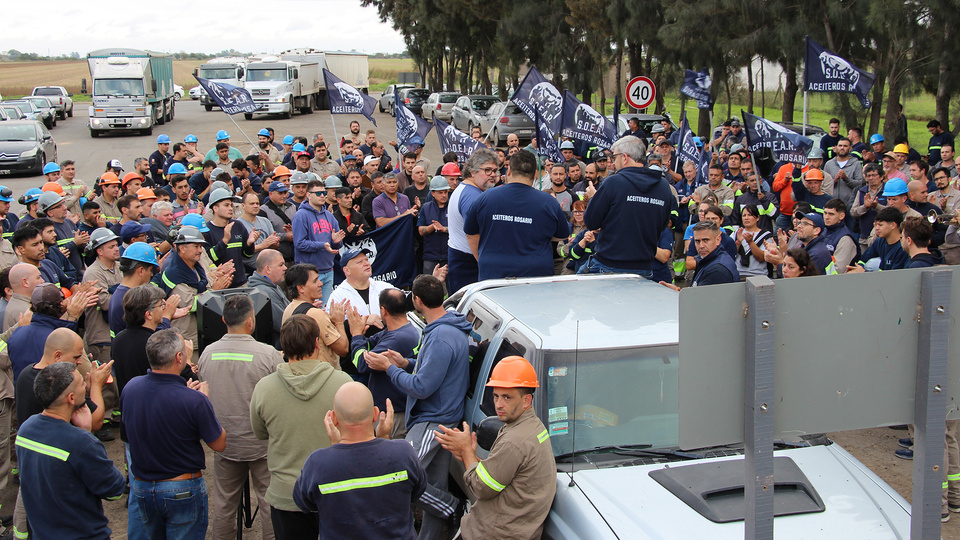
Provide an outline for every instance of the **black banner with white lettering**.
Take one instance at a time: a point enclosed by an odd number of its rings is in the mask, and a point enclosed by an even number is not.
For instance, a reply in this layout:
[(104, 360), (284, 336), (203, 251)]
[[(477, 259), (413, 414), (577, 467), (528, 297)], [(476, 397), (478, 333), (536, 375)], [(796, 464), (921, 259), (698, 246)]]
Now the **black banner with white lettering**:
[[(389, 283), (397, 287), (409, 287), (416, 276), (415, 240), (414, 232), (416, 216), (409, 215), (397, 219), (385, 226), (357, 237), (345, 239), (340, 250), (340, 255), (352, 248), (369, 250), (368, 258), (372, 267), (372, 278)], [(339, 284), (344, 278), (338, 255), (334, 265), (334, 283)]]
[(683, 165), (686, 161), (699, 162), (701, 153), (694, 141), (694, 136), (687, 118), (686, 111), (683, 111), (677, 144), (677, 158), (676, 162), (677, 172), (682, 174)]
[(410, 109), (403, 105), (399, 98), (399, 91), (395, 89), (395, 104), (394, 108), (397, 127), (397, 137), (398, 149), (401, 155), (408, 152), (414, 152), (422, 145), (429, 131), (433, 128), (432, 124), (414, 114)]
[(613, 123), (590, 106), (580, 101), (570, 91), (565, 91), (564, 95), (561, 118), (561, 136), (570, 138), (604, 149), (609, 149), (616, 140), (617, 136), (616, 129)]
[(805, 71), (805, 90), (813, 92), (832, 92), (853, 93), (858, 99), (864, 108), (869, 108), (871, 104), (869, 97), (876, 76), (858, 68), (848, 61), (826, 49), (806, 36)]
[(708, 177), (709, 169), (712, 159), (712, 152), (708, 151), (706, 146), (705, 146), (699, 157), (697, 168), (697, 176), (696, 185), (698, 186), (708, 184)]
[(556, 141), (559, 133), (563, 106), (563, 98), (558, 89), (541, 74), (535, 67), (532, 66), (511, 98), (513, 103), (536, 124), (539, 136), (537, 151), (538, 155), (545, 156), (556, 162), (563, 159)]
[(361, 92), (352, 86), (344, 82), (326, 69), (322, 70), (331, 114), (362, 114), (376, 126), (376, 122), (373, 116), (378, 100)]
[(685, 82), (681, 89), (681, 93), (697, 101), (697, 107), (700, 109), (710, 109), (714, 103), (711, 94), (712, 79), (705, 67), (700, 73), (689, 69), (685, 70)]
[(482, 146), (480, 142), (441, 120), (435, 118), (435, 126), (439, 141), (441, 154), (452, 152), (456, 153), (458, 157), (458, 161), (462, 163), (468, 159), (476, 149)]
[(215, 82), (195, 76), (200, 85), (224, 112), (230, 115), (241, 113), (250, 114), (260, 109), (264, 106), (255, 102), (249, 92), (245, 89), (228, 84)]
[(762, 148), (769, 148), (775, 160), (802, 165), (806, 163), (807, 156), (813, 144), (812, 140), (769, 120), (746, 113), (741, 109), (744, 121), (748, 151), (755, 152)]

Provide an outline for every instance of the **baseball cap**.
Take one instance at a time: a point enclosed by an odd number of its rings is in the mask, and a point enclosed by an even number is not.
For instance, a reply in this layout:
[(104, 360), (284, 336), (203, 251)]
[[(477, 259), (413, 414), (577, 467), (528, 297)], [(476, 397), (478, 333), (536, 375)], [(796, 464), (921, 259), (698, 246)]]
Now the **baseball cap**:
[(886, 197), (903, 195), (909, 192), (907, 184), (903, 179), (897, 178), (892, 178), (887, 181), (882, 192), (882, 196)]
[(561, 143), (560, 148), (561, 150), (568, 149), (573, 150), (574, 146), (573, 142), (569, 141), (565, 141)]
[(794, 215), (798, 219), (807, 219), (813, 222), (814, 226), (822, 229), (826, 226), (820, 213), (814, 212), (806, 213), (798, 212)]
[(296, 153), (296, 157), (298, 158), (301, 157), (305, 157), (303, 156), (310, 158), (311, 156), (311, 154), (309, 152), (305, 151), (301, 151)]
[(355, 155), (351, 154), (347, 154), (343, 156), (343, 162), (345, 162), (349, 160), (355, 160), (357, 159)]
[(142, 234), (148, 233), (152, 229), (150, 225), (137, 223), (136, 221), (130, 221), (122, 225), (120, 236), (124, 243), (129, 243), (131, 239)]
[(362, 254), (369, 256), (373, 253), (369, 250), (364, 248), (354, 248), (348, 250), (341, 255), (341, 268), (345, 267), (352, 259)]
[(138, 200), (142, 201), (149, 199), (156, 199), (157, 197), (154, 191), (150, 188), (140, 188), (136, 193)]
[(60, 304), (64, 297), (60, 288), (56, 284), (44, 282), (38, 285), (33, 291), (31, 295), (31, 304), (35, 310), (40, 304)]
[(379, 158), (375, 156), (371, 155), (366, 155), (368, 156), (365, 156), (363, 161), (363, 165), (366, 165), (373, 161), (379, 161)]
[(279, 181), (274, 181), (269, 185), (268, 192), (285, 192), (290, 191), (283, 182)]
[(733, 118), (732, 120), (731, 118), (730, 125), (732, 127), (738, 127), (741, 125), (739, 119), (735, 118)]
[(880, 142), (884, 142), (885, 140), (883, 136), (881, 134), (877, 133), (878, 134), (874, 134), (870, 137), (870, 141), (869, 141), (871, 145)]
[(111, 159), (108, 163), (107, 167), (110, 168), (114, 169), (123, 170), (122, 164), (121, 164), (120, 160), (116, 159)]
[(883, 154), (884, 159), (885, 158), (889, 158), (893, 160), (897, 160), (897, 155), (892, 151), (888, 151)]
[(659, 146), (673, 146), (673, 142), (666, 138), (664, 138), (659, 144)]

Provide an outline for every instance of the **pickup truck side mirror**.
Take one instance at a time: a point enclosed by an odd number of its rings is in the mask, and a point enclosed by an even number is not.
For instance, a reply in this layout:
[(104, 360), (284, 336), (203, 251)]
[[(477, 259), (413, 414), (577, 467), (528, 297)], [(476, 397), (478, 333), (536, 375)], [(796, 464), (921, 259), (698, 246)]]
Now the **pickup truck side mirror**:
[(237, 78), (238, 80), (243, 79), (244, 75), (244, 69), (242, 68), (238, 68), (237, 73)]
[(192, 75), (196, 77), (198, 74), (198, 68), (194, 68)]
[(73, 94), (72, 93), (68, 93), (67, 96), (69, 97), (73, 97)]
[(505, 424), (495, 416), (488, 416), (482, 420), (476, 428), (476, 433), (478, 446), (488, 451), (491, 449), (501, 429)]

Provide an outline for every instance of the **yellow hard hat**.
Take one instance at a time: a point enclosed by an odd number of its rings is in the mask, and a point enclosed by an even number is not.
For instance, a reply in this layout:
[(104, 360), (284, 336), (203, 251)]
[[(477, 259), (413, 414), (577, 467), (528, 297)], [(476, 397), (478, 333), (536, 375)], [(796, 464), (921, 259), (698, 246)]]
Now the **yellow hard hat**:
[(902, 143), (895, 146), (893, 151), (896, 153), (909, 154), (909, 147), (905, 144)]

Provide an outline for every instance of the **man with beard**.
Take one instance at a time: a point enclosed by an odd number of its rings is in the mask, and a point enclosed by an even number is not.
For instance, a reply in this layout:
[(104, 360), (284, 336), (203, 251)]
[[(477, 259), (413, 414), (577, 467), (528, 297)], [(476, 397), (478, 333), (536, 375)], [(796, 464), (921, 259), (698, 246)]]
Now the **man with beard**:
[[(280, 153), (271, 143), (270, 132), (265, 128), (258, 131), (258, 141), (257, 146), (253, 147), (248, 154), (258, 155), (265, 154), (267, 159), (264, 161), (274, 164), (278, 163), (281, 159)], [(261, 156), (261, 160), (263, 161), (263, 156)]]

